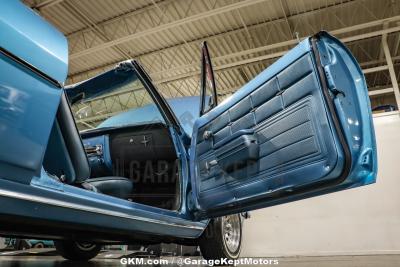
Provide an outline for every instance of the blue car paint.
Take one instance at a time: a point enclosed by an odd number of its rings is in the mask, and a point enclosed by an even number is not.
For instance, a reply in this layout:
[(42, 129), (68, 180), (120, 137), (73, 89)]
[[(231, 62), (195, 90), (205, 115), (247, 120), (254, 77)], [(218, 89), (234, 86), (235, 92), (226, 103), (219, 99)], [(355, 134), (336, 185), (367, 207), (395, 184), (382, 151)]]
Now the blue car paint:
[[(154, 235), (188, 238), (199, 237), (208, 222), (194, 222), (184, 206), (181, 211), (175, 212), (129, 202), (108, 196), (91, 192), (72, 186), (60, 183), (46, 173), (41, 166), (42, 161), (61, 96), (62, 90), (27, 67), (0, 53), (0, 139), (0, 166), (1, 174), (0, 185), (1, 213), (13, 216), (20, 216), (31, 219), (57, 222), (61, 224), (76, 224), (76, 218), (80, 218), (80, 225), (90, 225), (95, 228), (130, 232), (146, 232)], [(1, 48), (6, 47), (14, 56), (63, 83), (67, 73), (67, 47), (66, 38), (17, 0), (4, 2), (0, 11), (1, 31)], [(186, 151), (180, 143), (176, 145), (182, 149), (179, 156), (186, 161), (182, 166), (182, 172), (188, 173)], [(30, 40), (23, 39), (24, 36)]]
[(7, 57), (4, 53), (9, 52), (32, 65), (61, 83), (66, 79), (68, 67), (68, 50), (66, 38), (62, 34), (19, 1), (7, 1), (1, 4), (0, 15), (0, 123), (0, 139), (4, 141), (0, 142), (0, 166), (2, 178), (14, 180), (28, 184), (33, 176), (40, 175), (41, 163), (61, 93), (60, 89), (53, 84), (42, 78), (38, 78), (36, 74)]
[(31, 246), (32, 247), (33, 247), (38, 244), (40, 243), (44, 245), (46, 247), (52, 247), (54, 246), (54, 242), (50, 240), (42, 240), (34, 239), (30, 239), (28, 240), (27, 240)]
[[(351, 169), (347, 179), (336, 185), (331, 185), (327, 188), (316, 190), (312, 190), (287, 197), (273, 198), (268, 199), (268, 195), (273, 195), (292, 186), (288, 185), (270, 191), (266, 191), (257, 197), (266, 198), (242, 208), (232, 209), (238, 212), (247, 209), (255, 209), (275, 205), (363, 185), (374, 183), (376, 179), (377, 167), (377, 160), (375, 138), (373, 128), (371, 111), (365, 80), (360, 67), (346, 47), (335, 38), (326, 33), (321, 33), (318, 43), (318, 49), (323, 59), (322, 63), (328, 78), (330, 90), (341, 90), (342, 94), (334, 99), (339, 119), (345, 133), (347, 142), (353, 159)], [(198, 130), (206, 126), (233, 106), (242, 100), (257, 88), (282, 71), (287, 66), (299, 59), (302, 55), (312, 52), (311, 38), (307, 38), (281, 58), (262, 72), (228, 99), (197, 120), (194, 127), (192, 138), (191, 151), (196, 151), (198, 142)], [(192, 193), (193, 203), (193, 209), (199, 211), (199, 218), (204, 217), (207, 212), (206, 206), (213, 206), (221, 196), (216, 190), (215, 196), (199, 201), (199, 180), (197, 173), (198, 158), (195, 153), (190, 153), (191, 171), (191, 181), (194, 189)], [(222, 203), (220, 208), (215, 209), (214, 214), (222, 215), (227, 213), (228, 208), (245, 203), (246, 198), (234, 197), (231, 201)], [(343, 168), (340, 164), (343, 160), (343, 152), (338, 153), (338, 164), (328, 176), (323, 179), (328, 180), (338, 176)], [(258, 189), (250, 186), (241, 186), (240, 190), (247, 193), (251, 190)], [(299, 185), (301, 180), (308, 177), (298, 177)], [(334, 142), (339, 143), (337, 135)], [(349, 103), (349, 99), (355, 101)]]
[[(141, 232), (147, 232), (151, 234), (185, 238), (193, 238), (199, 236), (202, 232), (208, 221), (203, 221), (197, 222), (193, 221), (184, 207), (178, 212), (167, 210), (132, 202), (128, 202), (125, 200), (81, 189), (74, 186), (59, 183), (53, 179), (43, 170), (41, 177), (35, 177), (32, 181), (32, 186), (21, 186), (15, 183), (11, 184), (0, 181), (0, 188), (4, 188), (0, 195), (6, 195), (10, 196), (10, 190), (18, 190), (19, 194), (15, 197), (16, 206), (24, 206), (24, 209), (16, 209), (8, 205), (5, 209), (6, 213), (14, 215), (22, 215), (27, 214), (38, 219), (43, 218), (60, 222), (73, 224), (76, 223), (76, 218), (79, 218), (79, 223), (91, 225), (94, 228), (108, 228), (120, 231)], [(39, 205), (42, 207), (34, 213), (26, 212)], [(9, 203), (10, 198), (7, 198), (4, 203)], [(187, 168), (183, 165), (183, 169)]]
[[(309, 38), (296, 47), (227, 100), (195, 122), (189, 161), (189, 153), (184, 146), (182, 138), (172, 126), (170, 130), (181, 163), (182, 187), (182, 207), (178, 212), (166, 210), (131, 202), (60, 183), (44, 171), (41, 164), (50, 131), (53, 124), (62, 91), (35, 73), (2, 54), (0, 58), (0, 139), (0, 168), (1, 172), (0, 189), (1, 213), (27, 218), (42, 222), (50, 221), (61, 224), (90, 226), (94, 229), (110, 229), (128, 234), (137, 232), (170, 237), (195, 238), (201, 235), (209, 220), (194, 221), (192, 211), (186, 207), (200, 207), (199, 203), (186, 205), (188, 185), (197, 185), (194, 167), (197, 130), (231, 107), (272, 75), (306, 51), (310, 51)], [(67, 69), (67, 48), (65, 38), (22, 4), (14, 1), (3, 2), (0, 14), (1, 46), (61, 83), (65, 80)], [(364, 113), (352, 112), (347, 105), (341, 105), (339, 98), (336, 102), (342, 124), (348, 133), (347, 137), (354, 159), (349, 179), (339, 185), (330, 187), (324, 190), (261, 203), (246, 207), (251, 209), (273, 205), (320, 194), (374, 182), (376, 173), (376, 151), (370, 114)], [(357, 97), (361, 102), (355, 103), (359, 110), (369, 110), (369, 101), (361, 71), (357, 65), (350, 68), (348, 74), (360, 77), (361, 81), (355, 86), (346, 87), (347, 90), (357, 90)], [(329, 59), (332, 50), (339, 48), (338, 53), (345, 53), (342, 45), (330, 36), (324, 34), (321, 50)], [(355, 62), (351, 56), (344, 54), (341, 66)], [(84, 91), (79, 85), (70, 91), (75, 98)], [(326, 70), (333, 78), (338, 70), (326, 63)], [(90, 97), (96, 97), (100, 92), (93, 90), (88, 91)], [(361, 143), (351, 139), (352, 133), (361, 139)], [(348, 119), (357, 120), (358, 124), (349, 125)], [(339, 88), (340, 84), (333, 84), (338, 80), (332, 79), (331, 85)], [(193, 198), (187, 199), (196, 201), (196, 190)], [(234, 209), (225, 209), (230, 213)], [(357, 126), (363, 127), (361, 132)]]
[(2, 54), (0, 56), (0, 139), (3, 140), (0, 144), (0, 168), (2, 171), (2, 178), (9, 179), (14, 179), (25, 183), (29, 183), (32, 176), (40, 173), (42, 159), (46, 148), (48, 139), (59, 101), (62, 91), (46, 81), (42, 79), (37, 79), (33, 73), (22, 68), (16, 63)]
[[(377, 167), (377, 153), (374, 128), (372, 118), (372, 114), (367, 85), (361, 68), (346, 46), (337, 39), (324, 32), (318, 45), (318, 49), (322, 57), (322, 64), (327, 74), (329, 87), (332, 90), (339, 90), (341, 91), (335, 99), (335, 103), (338, 115), (345, 132), (347, 141), (353, 158), (351, 170), (348, 179), (341, 185), (352, 187), (374, 183), (376, 181)], [(349, 102), (349, 96), (354, 102)]]
[(64, 35), (47, 22), (41, 17), (28, 8), (20, 1), (2, 1), (0, 11), (0, 47), (8, 51), (37, 68), (62, 84), (66, 79), (68, 71), (68, 47), (67, 40)]

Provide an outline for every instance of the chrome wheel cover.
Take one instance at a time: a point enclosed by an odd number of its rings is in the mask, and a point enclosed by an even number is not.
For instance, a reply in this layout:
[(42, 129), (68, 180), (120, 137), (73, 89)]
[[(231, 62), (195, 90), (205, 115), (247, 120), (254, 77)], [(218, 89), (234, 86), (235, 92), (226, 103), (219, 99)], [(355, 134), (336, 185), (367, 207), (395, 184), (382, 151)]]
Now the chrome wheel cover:
[(226, 247), (229, 251), (231, 253), (236, 253), (240, 247), (241, 237), (241, 226), (240, 217), (236, 215), (229, 215), (231, 216), (226, 216), (222, 217), (222, 233), (224, 242)]

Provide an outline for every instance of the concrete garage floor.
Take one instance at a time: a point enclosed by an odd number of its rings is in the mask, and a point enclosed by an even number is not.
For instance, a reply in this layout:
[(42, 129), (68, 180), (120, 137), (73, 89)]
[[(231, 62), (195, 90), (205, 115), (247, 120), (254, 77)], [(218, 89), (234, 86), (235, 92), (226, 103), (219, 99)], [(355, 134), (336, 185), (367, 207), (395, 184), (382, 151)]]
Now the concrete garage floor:
[[(66, 261), (56, 254), (54, 250), (50, 249), (30, 249), (32, 250), (22, 252), (18, 251), (14, 252), (6, 252), (0, 253), (0, 266), (10, 266), (14, 267), (18, 266), (31, 267), (51, 267), (60, 266), (64, 267), (81, 266), (95, 267), (123, 266), (120, 262), (120, 258), (125, 257), (141, 257), (135, 253), (123, 252), (125, 253), (110, 251), (103, 252), (97, 257), (89, 262), (81, 263)], [(280, 263), (275, 266), (286, 267), (346, 267), (389, 267), (400, 266), (400, 255), (365, 255), (361, 256), (332, 256), (310, 257), (293, 257), (277, 258)], [(178, 257), (162, 257), (162, 259), (167, 259), (170, 263), (164, 266), (181, 266), (177, 264)], [(259, 265), (262, 266), (274, 266), (272, 265)], [(127, 265), (130, 266), (140, 266), (138, 265)], [(243, 266), (251, 266), (249, 265), (240, 265)]]

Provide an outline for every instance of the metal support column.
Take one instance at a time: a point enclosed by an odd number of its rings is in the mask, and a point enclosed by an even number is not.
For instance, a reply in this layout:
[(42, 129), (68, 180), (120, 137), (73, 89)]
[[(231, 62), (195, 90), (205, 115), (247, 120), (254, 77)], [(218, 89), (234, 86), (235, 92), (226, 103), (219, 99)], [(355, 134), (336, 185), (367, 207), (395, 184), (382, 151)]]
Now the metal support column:
[(383, 34), (382, 37), (382, 45), (384, 53), (387, 63), (388, 68), (395, 97), (398, 109), (400, 109), (400, 93), (398, 84), (394, 67), (387, 41), (387, 34)]

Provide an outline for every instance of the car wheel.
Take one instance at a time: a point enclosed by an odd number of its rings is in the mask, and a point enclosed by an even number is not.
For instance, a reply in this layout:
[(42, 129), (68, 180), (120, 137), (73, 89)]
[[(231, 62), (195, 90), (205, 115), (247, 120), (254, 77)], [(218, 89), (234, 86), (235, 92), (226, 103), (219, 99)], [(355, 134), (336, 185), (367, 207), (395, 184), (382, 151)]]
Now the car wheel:
[(45, 247), (44, 243), (40, 242), (36, 243), (33, 247), (34, 248), (44, 248)]
[(23, 239), (17, 239), (15, 244), (15, 248), (18, 250), (23, 250), (30, 249), (31, 247), (30, 243), (27, 240)]
[(76, 261), (86, 261), (91, 259), (95, 257), (100, 251), (102, 247), (101, 245), (97, 244), (88, 243), (72, 241), (68, 240), (58, 240), (53, 242), (56, 249), (59, 254), (66, 259)]
[(161, 244), (157, 244), (153, 245), (149, 245), (147, 249), (147, 250), (150, 254), (154, 256), (159, 257), (162, 255), (162, 249)]
[(239, 214), (236, 214), (212, 219), (200, 238), (199, 241), (200, 250), (204, 258), (208, 260), (215, 260), (223, 258), (232, 259), (236, 259), (239, 257), (241, 249), (242, 233), (242, 223), (241, 218)]

